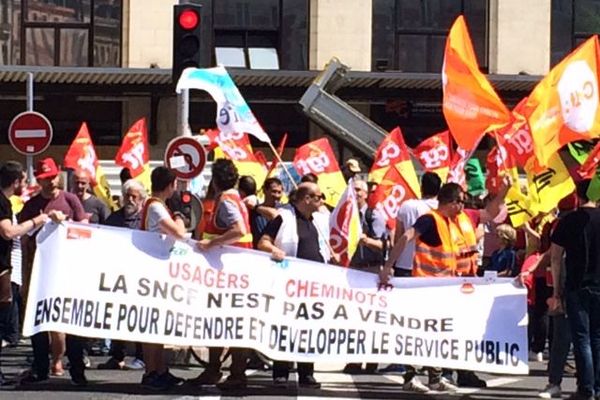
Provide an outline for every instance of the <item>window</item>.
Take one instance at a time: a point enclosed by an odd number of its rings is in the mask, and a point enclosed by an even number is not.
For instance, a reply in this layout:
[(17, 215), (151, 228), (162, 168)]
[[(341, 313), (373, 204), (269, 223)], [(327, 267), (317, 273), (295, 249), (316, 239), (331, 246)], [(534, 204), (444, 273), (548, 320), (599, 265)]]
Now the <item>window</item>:
[(551, 64), (554, 65), (559, 62), (576, 47), (594, 34), (600, 33), (600, 0), (552, 0), (551, 29)]
[(205, 55), (203, 65), (223, 64), (227, 66), (256, 69), (284, 69), (303, 70), (308, 68), (308, 0), (225, 0), (213, 1), (199, 0), (198, 3), (203, 4), (203, 14), (212, 13), (212, 18), (204, 21), (204, 28), (211, 23), (207, 38), (213, 36), (212, 40), (202, 39), (207, 47), (213, 50), (212, 54)]
[(122, 0), (0, 0), (0, 64), (5, 65), (16, 64), (62, 66), (106, 66), (117, 67), (121, 65), (121, 46)]
[(373, 0), (373, 30), (372, 57), (374, 70), (396, 70), (406, 72), (440, 72), (442, 65), (446, 38), (453, 21), (461, 14), (465, 16), (479, 63), (485, 71), (487, 67), (487, 16), (488, 4), (487, 0)]

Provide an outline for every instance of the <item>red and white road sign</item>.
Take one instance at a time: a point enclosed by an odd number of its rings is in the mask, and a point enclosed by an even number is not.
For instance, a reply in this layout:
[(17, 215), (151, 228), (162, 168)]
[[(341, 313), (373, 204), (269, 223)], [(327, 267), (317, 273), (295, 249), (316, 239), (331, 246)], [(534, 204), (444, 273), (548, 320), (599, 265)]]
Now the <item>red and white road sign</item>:
[(202, 144), (197, 140), (192, 137), (187, 136), (183, 137), (177, 137), (169, 142), (165, 151), (165, 157), (164, 161), (166, 166), (174, 172), (179, 179), (188, 180), (200, 175), (206, 164), (206, 153)]
[(27, 111), (17, 115), (11, 122), (8, 134), (10, 143), (17, 152), (27, 155), (37, 155), (47, 149), (51, 142), (53, 135), (53, 131), (51, 123), (43, 114), (32, 111)]

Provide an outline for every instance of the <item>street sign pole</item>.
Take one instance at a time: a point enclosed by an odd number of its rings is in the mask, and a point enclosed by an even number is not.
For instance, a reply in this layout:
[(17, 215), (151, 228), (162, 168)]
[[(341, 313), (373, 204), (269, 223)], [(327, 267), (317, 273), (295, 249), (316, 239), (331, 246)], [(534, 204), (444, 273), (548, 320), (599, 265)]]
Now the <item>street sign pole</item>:
[[(33, 86), (34, 78), (32, 72), (28, 72), (27, 75), (26, 93), (27, 105), (27, 111), (33, 111), (33, 105), (34, 101), (33, 94)], [(34, 174), (33, 173), (33, 155), (28, 154), (26, 157), (26, 163), (27, 177), (29, 185), (33, 185)]]
[[(177, 124), (177, 137), (188, 136), (192, 136), (190, 127), (189, 126), (189, 89), (184, 89), (177, 96), (177, 115), (178, 119)], [(178, 186), (183, 190), (189, 190), (189, 182), (180, 180)]]

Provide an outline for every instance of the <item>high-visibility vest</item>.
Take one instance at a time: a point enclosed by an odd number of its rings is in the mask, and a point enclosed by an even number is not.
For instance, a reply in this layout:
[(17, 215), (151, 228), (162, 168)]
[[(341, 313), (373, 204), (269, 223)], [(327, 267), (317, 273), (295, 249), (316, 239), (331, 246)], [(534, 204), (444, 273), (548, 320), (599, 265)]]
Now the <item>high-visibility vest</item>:
[(145, 231), (146, 229), (147, 231), (147, 224), (148, 210), (151, 204), (157, 202), (162, 204), (172, 217), (173, 217), (172, 213), (162, 200), (156, 197), (149, 197), (145, 202), (142, 209), (141, 214), (141, 222), (140, 229)]
[(227, 228), (222, 228), (216, 225), (217, 211), (222, 201), (229, 201), (234, 204), (235, 204), (242, 216), (242, 220), (244, 225), (244, 235), (236, 242), (231, 245), (244, 248), (252, 248), (252, 236), (250, 227), (248, 210), (237, 192), (233, 193), (223, 193), (217, 198), (213, 213), (209, 220), (207, 221), (202, 234), (202, 239), (210, 239), (221, 235), (227, 231)]
[(431, 215), (434, 219), (437, 231), (441, 241), (441, 245), (435, 246), (429, 245), (418, 238), (415, 245), (415, 254), (413, 270), (413, 276), (432, 277), (471, 276), (476, 274), (478, 256), (476, 234), (470, 219), (466, 213), (462, 212), (453, 220), (446, 218), (436, 211), (432, 211), (427, 215)]

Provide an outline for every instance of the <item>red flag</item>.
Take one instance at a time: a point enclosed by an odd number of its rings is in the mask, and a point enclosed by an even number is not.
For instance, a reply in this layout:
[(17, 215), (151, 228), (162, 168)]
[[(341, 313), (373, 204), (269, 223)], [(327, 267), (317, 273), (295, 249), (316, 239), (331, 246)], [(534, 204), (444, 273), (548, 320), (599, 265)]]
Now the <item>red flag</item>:
[(371, 193), (368, 200), (370, 207), (379, 209), (385, 216), (388, 221), (395, 219), (400, 206), (405, 200), (417, 198), (411, 187), (396, 167), (389, 168), (381, 182), (378, 185), (374, 192)]
[(277, 148), (277, 153), (279, 156), (279, 158), (275, 157), (275, 158), (272, 162), (269, 170), (267, 174), (267, 177), (271, 176), (271, 174), (277, 167), (279, 163), (279, 159), (280, 159), (286, 146), (288, 135), (287, 131), (283, 136), (278, 147)]
[(461, 185), (466, 191), (467, 187), (466, 177), (464, 169), (467, 162), (474, 152), (477, 146), (477, 144), (470, 150), (466, 150), (460, 147), (461, 146), (457, 147), (453, 155), (451, 164), (447, 180), (447, 182), (453, 182)]
[(122, 143), (115, 157), (115, 163), (124, 168), (128, 168), (134, 178), (141, 174), (144, 170), (144, 166), (148, 164), (150, 160), (147, 127), (145, 118), (141, 118), (132, 125), (122, 139)]
[(600, 141), (596, 145), (588, 155), (584, 163), (579, 167), (578, 172), (580, 176), (585, 179), (591, 179), (593, 176), (600, 161)]
[(527, 97), (519, 102), (515, 107), (512, 112), (514, 119), (511, 124), (497, 133), (496, 138), (500, 145), (504, 147), (514, 160), (519, 167), (524, 168), (527, 163), (534, 154), (533, 141), (527, 120), (528, 114), (528, 110), (526, 109)]
[(358, 246), (361, 234), (361, 224), (355, 191), (351, 182), (347, 187), (334, 210), (332, 212), (330, 218), (330, 245), (334, 252), (340, 256), (340, 265), (344, 266), (348, 266)]
[(449, 130), (446, 130), (430, 137), (422, 142), (413, 150), (413, 154), (418, 158), (425, 171), (438, 173), (443, 182), (445, 182), (447, 177), (452, 158), (452, 150)]
[(408, 148), (405, 143), (401, 129), (396, 126), (381, 143), (376, 151), (373, 164), (369, 173), (369, 181), (379, 183), (389, 168), (403, 161), (410, 161), (410, 153)]
[(330, 206), (335, 207), (346, 187), (346, 183), (339, 167), (339, 165), (327, 138), (322, 138), (306, 144), (298, 148), (293, 161), (294, 166), (300, 176), (312, 173), (318, 176), (318, 184), (322, 192), (326, 197), (325, 202)]

